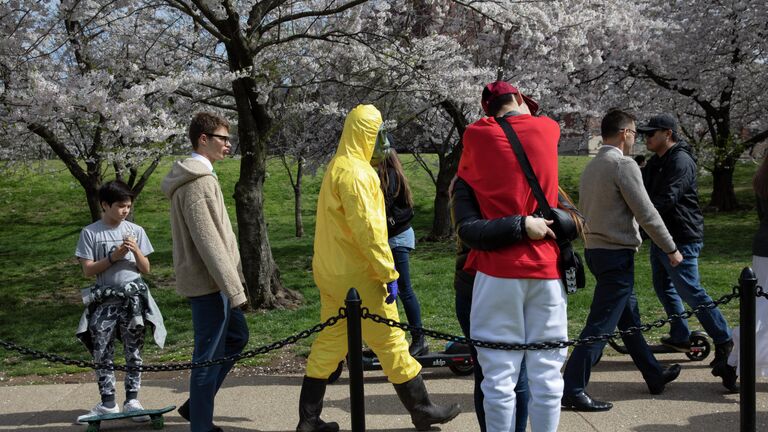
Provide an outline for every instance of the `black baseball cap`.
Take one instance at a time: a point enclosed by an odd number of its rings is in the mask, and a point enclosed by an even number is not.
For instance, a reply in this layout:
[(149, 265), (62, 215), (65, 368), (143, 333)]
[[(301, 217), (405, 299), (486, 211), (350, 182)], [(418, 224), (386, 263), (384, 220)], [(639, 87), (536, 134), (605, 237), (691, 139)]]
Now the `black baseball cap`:
[(677, 121), (669, 114), (660, 114), (651, 118), (646, 125), (638, 126), (636, 130), (640, 133), (644, 133), (653, 132), (657, 130), (670, 130), (676, 133), (678, 128)]

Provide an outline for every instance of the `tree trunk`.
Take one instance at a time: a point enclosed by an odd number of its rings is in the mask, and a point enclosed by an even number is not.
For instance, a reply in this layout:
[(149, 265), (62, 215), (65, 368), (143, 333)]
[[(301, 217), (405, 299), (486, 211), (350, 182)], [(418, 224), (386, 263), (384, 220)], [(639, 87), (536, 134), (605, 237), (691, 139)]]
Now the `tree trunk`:
[(435, 184), (436, 192), (434, 203), (434, 214), (433, 227), (426, 240), (441, 240), (451, 236), (454, 232), (450, 214), (450, 205), (449, 190), (452, 179), (456, 175), (463, 148), (462, 138), (467, 125), (467, 121), (462, 112), (451, 100), (445, 100), (440, 104), (452, 119), (458, 138), (456, 144), (451, 145), (451, 134), (446, 139), (439, 155), (439, 170)]
[(94, 182), (92, 183), (82, 185), (86, 194), (86, 198), (92, 222), (98, 221), (101, 217), (101, 212), (100, 201), (98, 195), (98, 191), (101, 185), (102, 184)]
[(451, 181), (455, 174), (455, 169), (452, 173), (447, 169), (441, 166), (438, 174), (436, 186), (436, 193), (434, 201), (434, 213), (432, 230), (428, 236), (428, 240), (439, 240), (447, 238), (451, 236), (453, 232), (453, 228), (450, 213), (450, 209), (449, 188)]
[(729, 157), (724, 161), (716, 162), (712, 172), (713, 176), (713, 189), (709, 206), (716, 208), (720, 211), (731, 211), (737, 209), (738, 205), (733, 184), (733, 175), (735, 166), (733, 162), (733, 158)]
[(271, 127), (271, 121), (264, 106), (258, 104), (255, 92), (255, 84), (251, 78), (247, 77), (233, 81), (233, 89), (238, 111), (238, 133), (241, 152), (240, 175), (236, 185), (234, 195), (238, 225), (240, 250), (248, 297), (252, 307), (262, 309), (271, 309), (297, 306), (302, 300), (301, 294), (282, 286), (279, 269), (273, 257), (268, 237), (267, 227), (263, 211), (263, 189), (266, 170), (266, 142), (268, 133)]
[(295, 209), (295, 236), (299, 238), (303, 237), (304, 233), (302, 215), (301, 196), (302, 198), (302, 189), (303, 169), (305, 162), (304, 157), (299, 157), (297, 160), (297, 170), (296, 183), (293, 187), (294, 191)]
[(456, 175), (463, 148), (463, 144), (460, 137), (458, 143), (453, 146), (449, 154), (439, 156), (439, 169), (435, 184), (435, 190), (433, 227), (426, 240), (441, 240), (450, 237), (453, 233), (453, 226), (450, 211), (450, 196), (449, 191), (451, 182)]

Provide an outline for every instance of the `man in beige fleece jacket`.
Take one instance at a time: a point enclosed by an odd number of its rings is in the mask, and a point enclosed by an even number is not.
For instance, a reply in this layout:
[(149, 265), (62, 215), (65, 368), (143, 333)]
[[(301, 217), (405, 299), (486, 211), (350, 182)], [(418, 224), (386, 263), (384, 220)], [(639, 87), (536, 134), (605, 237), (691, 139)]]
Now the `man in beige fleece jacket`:
[[(618, 110), (607, 113), (600, 126), (604, 145), (584, 170), (580, 182), (580, 208), (586, 220), (585, 251), (586, 263), (597, 281), (588, 319), (579, 337), (598, 336), (615, 331), (616, 327), (622, 330), (642, 325), (634, 289), (634, 256), (641, 243), (638, 224), (646, 231), (654, 242), (665, 251), (672, 267), (680, 264), (682, 258), (663, 222), (646, 193), (638, 166), (634, 160), (623, 155), (634, 145), (636, 133), (635, 118), (629, 114)], [(565, 366), (562, 407), (578, 411), (607, 411), (613, 404), (592, 399), (585, 391), (589, 381), (591, 368), (599, 359), (606, 342), (576, 346)], [(667, 383), (677, 378), (681, 368), (677, 364), (663, 368), (655, 358), (641, 332), (621, 337), (635, 364), (641, 372), (651, 394), (662, 394)]]
[[(248, 342), (249, 334), (243, 310), (247, 302), (238, 246), (225, 206), (221, 189), (212, 164), (223, 159), (230, 151), (229, 124), (225, 118), (203, 112), (195, 115), (189, 128), (189, 136), (193, 149), (191, 157), (175, 163), (162, 183), (161, 189), (171, 201), (170, 215), (173, 241), (173, 258), (176, 277), (176, 292), (188, 298), (191, 307), (194, 335), (193, 361), (198, 362), (240, 354)], [(191, 370), (189, 398), (179, 409), (180, 415), (191, 423), (191, 432), (209, 432), (222, 430), (213, 424), (213, 412), (215, 395), (234, 362)]]

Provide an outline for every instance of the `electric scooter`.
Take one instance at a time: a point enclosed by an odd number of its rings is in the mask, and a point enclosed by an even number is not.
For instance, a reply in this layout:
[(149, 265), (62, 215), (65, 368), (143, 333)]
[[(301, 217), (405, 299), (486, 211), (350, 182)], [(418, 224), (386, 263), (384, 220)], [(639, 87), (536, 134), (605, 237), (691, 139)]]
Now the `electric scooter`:
[[(424, 368), (447, 367), (456, 375), (461, 376), (466, 376), (473, 373), (473, 363), (468, 345), (462, 343), (448, 342), (443, 351), (435, 353), (430, 352), (426, 354), (414, 357)], [(373, 352), (369, 350), (363, 350), (362, 363), (364, 371), (382, 369), (380, 362)], [(344, 361), (341, 361), (336, 369), (328, 379), (329, 385), (337, 381), (342, 372), (344, 365)]]
[[(698, 331), (692, 331), (690, 337), (691, 347), (689, 351), (684, 354), (692, 361), (702, 361), (708, 357), (711, 352), (711, 344), (708, 336), (705, 332), (696, 330)], [(680, 353), (680, 351), (662, 344), (656, 345), (648, 345), (653, 353)], [(615, 338), (608, 339), (608, 344), (619, 353), (628, 354), (627, 348), (619, 343)]]

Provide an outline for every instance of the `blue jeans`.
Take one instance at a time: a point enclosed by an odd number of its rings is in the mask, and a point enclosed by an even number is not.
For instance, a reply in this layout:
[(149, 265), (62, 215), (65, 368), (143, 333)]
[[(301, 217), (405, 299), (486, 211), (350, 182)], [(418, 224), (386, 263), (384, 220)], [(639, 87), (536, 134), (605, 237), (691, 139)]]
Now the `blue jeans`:
[[(666, 253), (652, 243), (650, 250), (650, 259), (654, 289), (667, 314), (679, 314), (684, 312), (683, 300), (690, 308), (695, 308), (703, 304), (712, 303), (712, 299), (700, 284), (698, 268), (698, 259), (703, 243), (698, 243), (677, 244), (678, 248), (684, 259), (678, 266), (672, 268)], [(731, 331), (724, 317), (718, 308), (704, 310), (696, 314), (699, 321), (709, 336), (713, 338), (715, 345), (731, 341)], [(690, 331), (687, 320), (677, 318), (672, 321), (670, 327), (670, 335), (673, 342), (687, 342), (690, 337)]]
[[(516, 408), (515, 432), (525, 432), (528, 418), (528, 412), (529, 390), (525, 361), (523, 360), (518, 381), (515, 388), (516, 398)], [(485, 413), (483, 403), (484, 397), (481, 389), (481, 385), (483, 378), (483, 372), (477, 360), (477, 353), (475, 347), (470, 344), (470, 350), (473, 363), (474, 379), (475, 383), (474, 390), (474, 401), (476, 414), (481, 432), (486, 432), (485, 419)], [(463, 333), (465, 337), (470, 338), (470, 318), (472, 299), (471, 290), (468, 295), (456, 291), (455, 301), (456, 315)]]
[[(228, 298), (218, 291), (217, 293), (188, 298), (191, 308), (194, 333), (194, 347), (192, 361), (197, 362), (239, 354), (248, 343), (249, 333), (244, 313), (238, 309), (232, 309)], [(191, 369), (190, 380), (190, 426), (192, 432), (208, 432), (213, 430), (214, 399), (224, 379), (235, 363), (228, 362), (223, 364), (202, 368)]]
[[(639, 310), (634, 290), (634, 251), (629, 249), (614, 250), (602, 249), (585, 249), (586, 263), (597, 280), (590, 310), (585, 326), (578, 339), (590, 336), (597, 336), (613, 332), (617, 327), (622, 330), (641, 325)], [(566, 364), (564, 371), (564, 394), (574, 396), (584, 392), (589, 382), (591, 369), (599, 359), (606, 341), (576, 346)], [(636, 333), (621, 337), (633, 361), (647, 383), (656, 384), (663, 381), (663, 369), (654, 356), (641, 333)]]
[(396, 247), (392, 249), (392, 253), (394, 260), (395, 268), (399, 274), (398, 283), (398, 296), (402, 303), (408, 322), (411, 326), (422, 327), (422, 323), (420, 305), (417, 297), (412, 287), (411, 283), (409, 267), (409, 259), (410, 249), (406, 247)]

